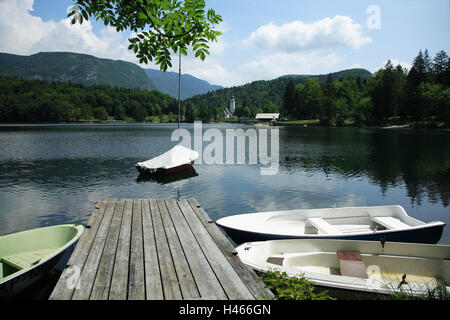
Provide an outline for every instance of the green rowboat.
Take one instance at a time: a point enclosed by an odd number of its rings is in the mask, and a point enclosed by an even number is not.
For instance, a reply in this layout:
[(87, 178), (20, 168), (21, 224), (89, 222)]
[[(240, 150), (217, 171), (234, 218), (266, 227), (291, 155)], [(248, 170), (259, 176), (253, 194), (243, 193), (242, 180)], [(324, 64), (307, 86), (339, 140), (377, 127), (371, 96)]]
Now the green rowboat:
[(73, 249), (84, 230), (84, 227), (80, 225), (68, 224), (41, 228), (0, 236), (0, 299), (10, 298), (18, 294), (54, 268), (63, 257), (66, 252)]

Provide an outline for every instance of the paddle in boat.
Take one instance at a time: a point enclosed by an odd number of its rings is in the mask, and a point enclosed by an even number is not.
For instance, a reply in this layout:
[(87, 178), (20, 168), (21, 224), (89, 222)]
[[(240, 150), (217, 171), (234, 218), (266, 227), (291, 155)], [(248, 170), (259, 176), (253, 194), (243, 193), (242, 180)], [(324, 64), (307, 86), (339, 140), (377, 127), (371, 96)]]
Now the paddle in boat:
[(176, 173), (187, 169), (191, 167), (199, 156), (198, 152), (185, 147), (180, 145), (176, 145), (176, 146), (161, 155), (146, 161), (140, 162), (135, 165), (139, 173), (147, 175), (163, 175)]
[(237, 247), (237, 255), (242, 262), (254, 269), (262, 272), (273, 271), (285, 272), (289, 276), (305, 277), (319, 287), (355, 292), (360, 292), (383, 294), (392, 294), (401, 291), (406, 294), (415, 296), (429, 294), (438, 286), (450, 296), (450, 246), (445, 245), (347, 240), (337, 240), (299, 239), (297, 240), (277, 240), (245, 243)]
[(67, 225), (60, 225), (41, 228), (0, 236), (0, 299), (5, 299), (12, 298), (30, 286), (39, 279), (50, 271), (58, 264), (65, 254), (73, 249), (84, 230), (84, 227), (80, 225), (69, 224)]
[(342, 239), (379, 241), (383, 239), (388, 241), (424, 243), (437, 243), (441, 237), (445, 223), (440, 221), (427, 223), (408, 216), (403, 207), (396, 205), (388, 206), (356, 207), (279, 211), (233, 215), (219, 219), (215, 222), (238, 244), (244, 242), (283, 239)]

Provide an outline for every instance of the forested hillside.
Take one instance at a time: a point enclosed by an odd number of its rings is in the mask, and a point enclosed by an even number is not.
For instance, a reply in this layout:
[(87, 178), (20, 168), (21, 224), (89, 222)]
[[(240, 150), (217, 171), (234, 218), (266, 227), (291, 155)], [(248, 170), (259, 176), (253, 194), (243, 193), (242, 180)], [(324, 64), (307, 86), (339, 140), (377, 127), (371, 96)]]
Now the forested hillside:
[[(187, 114), (186, 119), (199, 118), (204, 119), (220, 117), (225, 107), (228, 107), (231, 96), (236, 98), (237, 111), (236, 115), (246, 117), (253, 116), (259, 112), (274, 112), (279, 111), (283, 100), (284, 91), (288, 83), (292, 81), (294, 85), (305, 82), (308, 78), (314, 78), (320, 83), (324, 83), (329, 75), (288, 75), (273, 80), (265, 81), (255, 81), (251, 83), (243, 85), (214, 91), (188, 99), (184, 103)], [(345, 76), (350, 75), (362, 82), (366, 82), (371, 75), (367, 70), (361, 69), (351, 69), (330, 74), (329, 76), (335, 80), (343, 80)]]
[[(235, 115), (239, 117), (253, 117), (260, 112), (279, 112), (290, 120), (318, 120), (322, 125), (335, 126), (350, 125), (422, 123), (448, 126), (450, 122), (450, 59), (445, 51), (441, 51), (432, 59), (427, 50), (419, 52), (409, 71), (388, 61), (384, 67), (372, 75), (365, 69), (352, 69), (325, 75), (312, 76), (304, 75), (288, 75), (269, 81), (256, 81), (245, 85), (213, 91), (182, 101), (181, 118), (189, 122), (196, 120), (208, 121), (221, 119), (225, 108), (229, 106), (231, 95), (237, 99)], [(89, 86), (72, 82), (29, 80), (2, 76), (0, 80), (0, 122), (76, 121), (97, 119), (102, 121), (107, 119), (145, 121), (147, 117), (167, 115), (164, 119), (174, 121), (178, 108), (176, 99), (160, 92), (98, 85)], [(4, 62), (11, 57), (3, 54)]]
[(281, 112), (293, 119), (320, 119), (321, 124), (328, 125), (343, 125), (347, 122), (355, 125), (422, 122), (433, 123), (444, 122), (447, 126), (450, 121), (450, 60), (445, 51), (438, 52), (432, 61), (427, 50), (420, 52), (414, 60), (410, 70), (403, 69), (400, 65), (394, 66), (390, 61), (365, 82), (360, 82), (348, 74), (343, 81), (333, 80), (330, 76), (323, 85), (314, 78), (307, 79), (305, 83), (295, 85), (292, 80), (286, 86), (281, 107)]
[(178, 109), (177, 101), (171, 97), (158, 91), (152, 91), (123, 88), (115, 88), (105, 85), (86, 86), (82, 84), (56, 81), (52, 82), (37, 80), (23, 80), (13, 77), (0, 76), (0, 122), (50, 122), (73, 121), (108, 120), (107, 119), (144, 121), (146, 116), (158, 116), (162, 114), (177, 113)]
[(205, 121), (220, 118), (224, 108), (228, 106), (231, 96), (235, 97), (237, 105), (235, 115), (239, 117), (253, 117), (260, 112), (279, 112), (290, 120), (319, 120), (320, 124), (329, 126), (356, 125), (421, 123), (430, 126), (442, 125), (448, 126), (450, 122), (450, 59), (445, 51), (438, 52), (433, 60), (429, 55), (429, 51), (420, 51), (412, 63), (412, 68), (407, 70), (388, 61), (384, 67), (372, 75), (364, 69), (352, 69), (321, 76), (293, 75), (284, 76), (271, 81), (257, 81), (242, 86), (224, 89), (191, 98), (185, 102), (186, 116), (187, 120), (200, 119)]

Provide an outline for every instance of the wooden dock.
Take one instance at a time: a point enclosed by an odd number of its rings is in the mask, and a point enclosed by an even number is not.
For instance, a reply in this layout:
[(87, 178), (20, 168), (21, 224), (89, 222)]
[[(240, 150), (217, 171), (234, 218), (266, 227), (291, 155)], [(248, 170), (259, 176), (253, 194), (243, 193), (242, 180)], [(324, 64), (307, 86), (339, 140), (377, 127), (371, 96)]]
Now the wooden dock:
[(272, 294), (253, 271), (238, 260), (233, 246), (201, 207), (195, 199), (100, 199), (68, 263), (50, 297), (53, 300), (184, 300), (203, 299), (236, 300), (273, 299)]

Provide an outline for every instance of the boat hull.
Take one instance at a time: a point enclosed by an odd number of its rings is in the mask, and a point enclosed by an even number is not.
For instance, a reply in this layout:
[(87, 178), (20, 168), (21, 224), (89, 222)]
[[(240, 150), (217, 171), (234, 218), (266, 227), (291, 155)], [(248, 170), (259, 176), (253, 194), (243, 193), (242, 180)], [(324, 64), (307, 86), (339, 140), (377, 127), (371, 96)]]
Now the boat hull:
[(331, 235), (310, 235), (306, 234), (298, 235), (291, 235), (272, 233), (260, 233), (244, 230), (236, 229), (220, 225), (219, 225), (235, 243), (239, 244), (247, 242), (288, 239), (324, 239), (347, 240), (387, 241), (392, 242), (409, 242), (431, 244), (435, 244), (440, 240), (445, 224), (440, 224), (438, 225), (425, 226), (420, 228), (397, 230), (386, 230), (367, 233), (355, 234)]
[(150, 169), (138, 166), (136, 166), (137, 169), (140, 174), (157, 176), (160, 175), (162, 176), (177, 173), (186, 170), (192, 167), (194, 163), (194, 161), (190, 161), (192, 162), (188, 163), (175, 167), (167, 169), (160, 168), (156, 169)]
[(10, 299), (19, 295), (36, 282), (54, 269), (63, 269), (84, 230), (84, 226), (69, 224), (35, 229), (7, 235), (0, 237), (0, 256), (1, 262), (0, 299)]
[(19, 275), (15, 277), (4, 283), (0, 284), (0, 299), (5, 300), (12, 299), (20, 294), (39, 280), (47, 274), (56, 269), (58, 265), (61, 265), (62, 260), (66, 260), (66, 264), (69, 257), (71, 257), (66, 254), (73, 252), (74, 249), (78, 241), (69, 247), (44, 263), (39, 265), (31, 270), (25, 273)]

